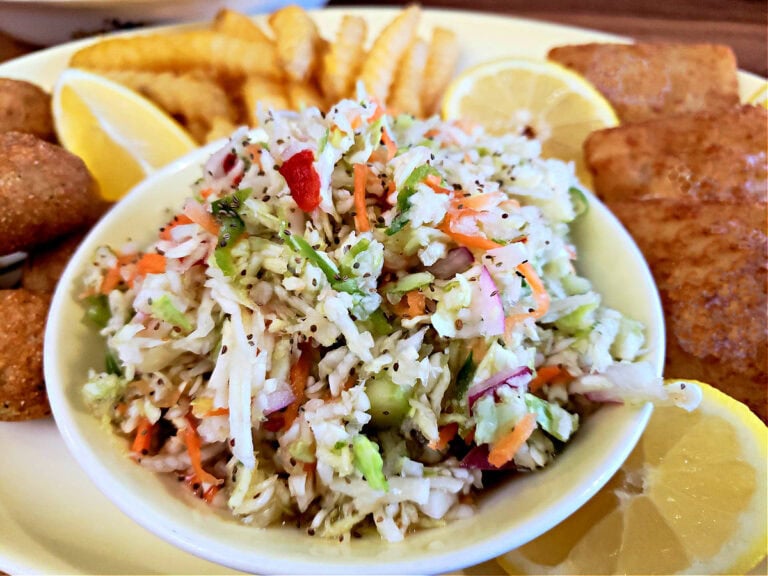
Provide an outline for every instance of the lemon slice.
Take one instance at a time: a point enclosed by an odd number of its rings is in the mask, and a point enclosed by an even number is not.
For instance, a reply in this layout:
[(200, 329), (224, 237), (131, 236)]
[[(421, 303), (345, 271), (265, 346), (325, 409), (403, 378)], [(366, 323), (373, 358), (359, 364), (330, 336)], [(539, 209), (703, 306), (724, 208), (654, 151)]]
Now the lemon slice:
[(657, 407), (640, 442), (621, 469), (597, 495), (568, 519), (539, 538), (499, 558), (499, 562), (509, 574), (746, 574), (766, 556), (766, 506), (768, 458), (768, 429), (747, 407), (706, 384), (696, 383), (702, 388), (703, 398), (699, 409), (689, 413), (675, 407)]
[(116, 201), (151, 172), (198, 147), (188, 133), (167, 114), (150, 101), (123, 86), (95, 74), (75, 69), (67, 69), (60, 76), (54, 88), (52, 104), (55, 127), (60, 142), (68, 150), (82, 158), (98, 183), (103, 197), (111, 201)]
[(764, 83), (762, 87), (755, 92), (748, 100), (748, 103), (768, 108), (768, 83)]
[(575, 162), (577, 174), (584, 183), (589, 184), (591, 179), (583, 161), (582, 144), (591, 131), (618, 125), (619, 121), (614, 110), (604, 97), (583, 77), (557, 64), (544, 61), (510, 58), (485, 63), (469, 69), (458, 76), (447, 89), (443, 103), (442, 114), (445, 119), (463, 119), (480, 124), (493, 134), (516, 133), (535, 137), (542, 141), (542, 154), (546, 157)]

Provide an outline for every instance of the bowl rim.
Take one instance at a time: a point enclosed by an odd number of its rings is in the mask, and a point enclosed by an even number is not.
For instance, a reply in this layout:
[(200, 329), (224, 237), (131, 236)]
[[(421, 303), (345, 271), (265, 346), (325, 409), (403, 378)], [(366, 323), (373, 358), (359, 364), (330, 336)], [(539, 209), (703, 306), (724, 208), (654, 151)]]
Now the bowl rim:
[[(84, 239), (67, 266), (52, 299), (44, 345), (44, 366), (50, 401), (55, 421), (70, 452), (95, 485), (124, 513), (143, 527), (180, 548), (211, 561), (238, 569), (271, 573), (299, 573), (354, 574), (363, 569), (368, 573), (410, 573), (423, 570), (423, 562), (429, 562), (429, 572), (442, 572), (485, 561), (517, 545), (521, 545), (560, 522), (591, 498), (612, 476), (637, 443), (651, 414), (652, 405), (613, 407), (602, 408), (600, 412), (616, 409), (625, 412), (624, 442), (616, 447), (608, 459), (568, 501), (560, 502), (556, 511), (547, 518), (540, 517), (528, 522), (528, 532), (536, 532), (533, 536), (517, 539), (506, 530), (473, 546), (456, 546), (440, 553), (427, 552), (415, 559), (393, 558), (363, 567), (358, 561), (349, 562), (341, 555), (320, 564), (316, 560), (293, 558), (287, 560), (275, 556), (267, 550), (242, 556), (237, 546), (211, 549), (204, 540), (206, 535), (165, 513), (147, 512), (148, 498), (132, 490), (129, 482), (119, 476), (102, 461), (93, 445), (89, 443), (78, 423), (79, 418), (95, 418), (89, 414), (80, 414), (67, 399), (62, 374), (63, 353), (57, 345), (61, 335), (69, 332), (69, 327), (62, 324), (62, 310), (73, 304), (71, 290), (96, 246), (105, 242), (99, 240), (131, 207), (146, 200), (146, 196), (162, 181), (188, 169), (201, 166), (207, 157), (227, 143), (227, 139), (222, 139), (194, 151), (161, 169), (139, 184), (105, 216)], [(649, 269), (635, 243), (613, 214), (589, 192), (590, 209), (595, 206), (615, 233), (622, 235), (645, 282), (654, 325), (645, 328), (655, 330), (654, 357), (648, 358), (660, 375), (664, 351), (664, 324), (659, 296)], [(163, 206), (175, 206), (180, 196), (172, 193)], [(189, 187), (184, 185), (185, 195), (189, 195)], [(396, 552), (398, 547), (384, 542)]]

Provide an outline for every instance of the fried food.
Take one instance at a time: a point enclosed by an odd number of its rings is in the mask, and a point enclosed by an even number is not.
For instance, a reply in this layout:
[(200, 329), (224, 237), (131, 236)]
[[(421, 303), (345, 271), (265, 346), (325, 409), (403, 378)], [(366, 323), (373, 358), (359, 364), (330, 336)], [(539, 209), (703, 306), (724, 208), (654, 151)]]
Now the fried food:
[(323, 54), (321, 67), (320, 84), (325, 97), (330, 101), (334, 102), (353, 94), (355, 80), (367, 55), (363, 48), (367, 34), (367, 23), (362, 17), (346, 15), (342, 19), (334, 40), (330, 44), (327, 51)]
[(266, 108), (277, 110), (284, 110), (290, 107), (288, 96), (285, 85), (279, 81), (258, 76), (251, 76), (246, 79), (241, 88), (241, 97), (245, 110), (247, 123), (251, 126), (258, 126), (257, 110), (259, 103)]
[(67, 264), (85, 236), (86, 231), (78, 231), (63, 238), (57, 239), (45, 245), (38, 247), (29, 254), (24, 264), (23, 269), (21, 283), (22, 288), (35, 292), (52, 293), (55, 289), (58, 282)]
[(677, 114), (726, 108), (739, 104), (736, 57), (728, 46), (708, 44), (625, 44), (596, 43), (556, 47), (549, 51), (548, 58), (585, 76), (606, 98), (613, 106), (622, 122), (635, 122)]
[(32, 135), (15, 132), (0, 134), (0, 247), (0, 254), (7, 254), (19, 250), (28, 250), (91, 224), (106, 210), (107, 204), (99, 197), (95, 183), (82, 160), (60, 147), (41, 140)]
[(585, 158), (592, 174), (595, 190), (599, 197), (608, 202), (619, 200), (641, 200), (657, 198), (686, 198), (692, 201), (749, 203), (765, 201), (768, 186), (765, 157), (768, 148), (766, 126), (768, 122), (768, 112), (760, 107), (744, 106), (725, 111), (698, 113), (622, 126), (592, 133), (584, 145)]
[(459, 55), (459, 45), (455, 33), (444, 28), (436, 27), (432, 33), (427, 60), (423, 75), (424, 79), (421, 98), (421, 103), (424, 114), (428, 116), (438, 112), (442, 96), (455, 71)]
[(768, 110), (746, 106), (720, 113), (698, 113), (624, 126), (594, 133), (585, 144), (588, 166), (594, 175), (595, 189), (634, 237), (648, 261), (661, 294), (667, 325), (666, 377), (691, 378), (706, 381), (746, 404), (764, 420), (768, 422), (768, 297), (768, 239), (766, 235), (768, 183), (766, 179), (766, 163)]
[(50, 300), (47, 295), (22, 289), (16, 290), (0, 290), (0, 420), (11, 421), (25, 420), (44, 417), (50, 414), (43, 376), (43, 335)]
[(280, 65), (287, 79), (292, 82), (301, 84), (307, 82), (313, 75), (318, 65), (320, 56), (321, 39), (314, 21), (300, 6), (290, 5), (273, 13), (268, 20), (275, 37), (276, 49)]
[(400, 113), (410, 114), (418, 118), (423, 117), (423, 109), (421, 99), (423, 83), (426, 77), (425, 68), (427, 60), (427, 44), (417, 37), (406, 52), (396, 73), (389, 102), (390, 107)]
[(50, 95), (34, 84), (24, 81), (5, 78), (0, 78), (0, 133), (13, 131), (33, 134), (38, 137), (53, 142), (55, 138), (51, 109)]
[(326, 104), (320, 90), (314, 84), (310, 83), (290, 82), (287, 86), (287, 91), (291, 109), (300, 110), (310, 107), (316, 107), (322, 110), (326, 109)]
[(660, 291), (667, 324), (667, 353), (664, 372), (667, 377), (700, 379), (709, 383), (748, 405), (762, 419), (768, 422), (768, 342), (766, 285), (768, 281), (766, 258), (766, 204), (692, 203), (680, 200), (660, 199), (639, 202), (619, 201), (610, 203), (609, 207), (631, 232), (649, 263)]
[(416, 36), (421, 13), (418, 5), (411, 5), (400, 13), (389, 23), (375, 40), (361, 68), (360, 77), (369, 95), (384, 103), (388, 102), (389, 93), (396, 71), (401, 59)]
[(281, 75), (274, 46), (270, 43), (255, 42), (206, 30), (192, 30), (192, 31), (112, 38), (89, 45), (75, 53), (70, 60), (70, 66), (96, 71), (113, 70), (133, 70), (182, 73), (198, 70), (220, 77), (244, 77), (250, 74), (277, 77)]
[(221, 119), (233, 124), (237, 117), (237, 111), (222, 86), (211, 78), (190, 74), (175, 74), (166, 72), (106, 71), (102, 75), (129, 88), (151, 100), (182, 124), (196, 123), (202, 125), (207, 133), (215, 122)]
[(261, 44), (268, 44), (272, 41), (263, 30), (250, 18), (246, 15), (226, 8), (219, 11), (216, 16), (213, 23), (213, 30), (221, 34), (229, 35), (249, 41)]

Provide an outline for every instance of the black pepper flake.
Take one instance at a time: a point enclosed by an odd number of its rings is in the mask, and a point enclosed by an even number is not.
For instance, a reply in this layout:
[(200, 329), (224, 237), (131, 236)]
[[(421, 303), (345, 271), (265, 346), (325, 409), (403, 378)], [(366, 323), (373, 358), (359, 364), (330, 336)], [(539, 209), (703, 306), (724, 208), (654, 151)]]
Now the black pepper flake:
[(228, 349), (227, 345), (223, 345), (221, 349), (221, 353), (222, 355), (227, 353)]
[(399, 367), (399, 362), (395, 362), (393, 365), (393, 371), (398, 371)]

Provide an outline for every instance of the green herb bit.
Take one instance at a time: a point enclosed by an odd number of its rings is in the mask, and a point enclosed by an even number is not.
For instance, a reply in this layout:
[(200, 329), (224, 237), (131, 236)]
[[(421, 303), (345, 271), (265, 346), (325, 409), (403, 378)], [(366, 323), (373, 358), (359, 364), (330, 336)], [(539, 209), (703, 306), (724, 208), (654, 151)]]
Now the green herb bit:
[(458, 372), (456, 380), (456, 390), (457, 398), (462, 398), (467, 392), (476, 372), (477, 366), (473, 359), (473, 353), (471, 350), (468, 356)]

